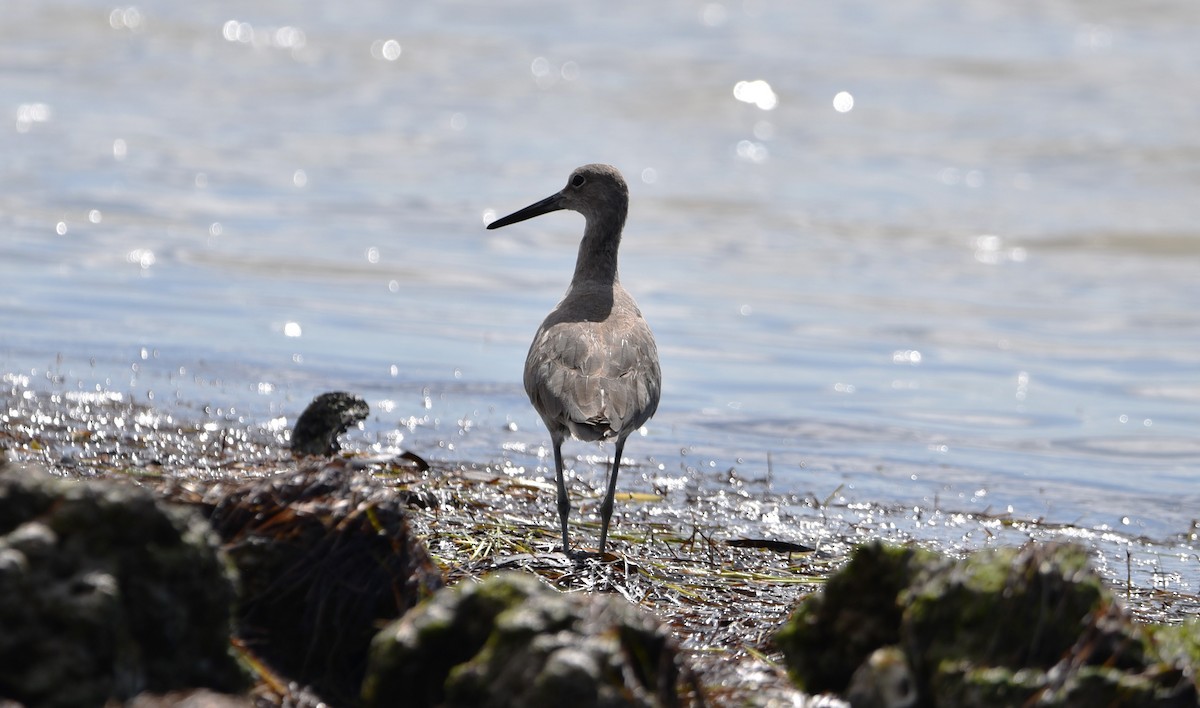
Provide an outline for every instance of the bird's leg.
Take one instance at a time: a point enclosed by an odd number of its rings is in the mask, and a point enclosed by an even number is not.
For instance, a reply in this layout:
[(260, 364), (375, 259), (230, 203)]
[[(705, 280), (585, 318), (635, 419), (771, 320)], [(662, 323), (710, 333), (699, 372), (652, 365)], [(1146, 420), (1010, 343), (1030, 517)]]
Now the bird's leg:
[(625, 437), (619, 437), (616, 442), (612, 467), (610, 472), (606, 494), (600, 510), (602, 523), (600, 541), (600, 554), (603, 555), (606, 545), (609, 525), (614, 506), (614, 499), (620, 463), (625, 442)]
[(561, 449), (563, 441), (562, 435), (552, 435), (552, 440), (556, 470), (557, 496), (557, 506), (560, 518), (563, 544), (563, 553), (569, 555), (570, 550), (568, 536), (568, 518), (571, 506), (564, 479), (564, 468)]

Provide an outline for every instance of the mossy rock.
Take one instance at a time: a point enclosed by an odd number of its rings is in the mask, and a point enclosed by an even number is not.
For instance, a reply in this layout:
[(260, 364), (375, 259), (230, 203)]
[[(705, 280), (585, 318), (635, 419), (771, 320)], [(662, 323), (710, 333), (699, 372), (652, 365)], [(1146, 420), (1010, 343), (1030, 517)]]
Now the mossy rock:
[(936, 554), (911, 547), (893, 546), (875, 542), (855, 548), (846, 566), (829, 578), (821, 592), (810, 595), (801, 600), (783, 627), (774, 637), (775, 645), (783, 652), (790, 675), (803, 690), (814, 693), (845, 691), (853, 673), (877, 648), (900, 643), (900, 631), (903, 609), (898, 600), (901, 592), (911, 584), (916, 574), (927, 566), (939, 567), (948, 562)]
[(468, 583), (459, 589), (442, 591), (397, 622), (393, 623), (377, 634), (371, 644), (371, 652), (363, 694), (368, 705), (388, 705), (386, 697), (405, 696), (412, 706), (437, 706), (444, 700), (446, 679), (454, 668), (466, 662), (481, 650), (490, 635), (497, 615), (524, 602), (535, 589), (524, 581), (510, 582)]
[(1039, 669), (1018, 669), (990, 666), (980, 667), (969, 661), (948, 661), (941, 665), (931, 680), (931, 689), (927, 694), (937, 696), (936, 704), (940, 707), (961, 706), (1021, 706), (1028, 702), (1046, 687), (1046, 672)]
[(682, 664), (667, 630), (628, 602), (616, 596), (559, 593), (530, 575), (503, 573), (442, 591), (379, 633), (372, 644), (371, 659), (363, 689), (364, 702), (371, 707), (393, 706), (512, 707), (568, 706), (575, 708), (610, 706), (669, 707), (697, 698), (694, 683), (684, 686), (690, 674)]
[(35, 466), (0, 466), (0, 695), (34, 706), (104, 705), (110, 698), (122, 702), (144, 691), (162, 692), (199, 687), (235, 692), (250, 684), (229, 649), (235, 580), (230, 566), (219, 552), (219, 541), (202, 517), (190, 510), (160, 503), (147, 491), (129, 483), (67, 481)]
[[(1055, 544), (1030, 544), (1020, 549), (1008, 548), (976, 552), (957, 563), (924, 570), (900, 598), (904, 607), (902, 632), (906, 650), (918, 674), (930, 674), (942, 661), (965, 659), (987, 666), (1050, 668), (1076, 643), (1091, 613), (1112, 604), (1112, 597), (1097, 574), (1090, 570), (1087, 554), (1081, 547)], [(1142, 662), (1140, 642), (1130, 642), (1120, 659), (1126, 666)]]
[(790, 671), (804, 690), (845, 692), (852, 673), (855, 680), (850, 695), (854, 706), (880, 705), (879, 696), (908, 696), (906, 681), (916, 683), (913, 704), (928, 706), (1020, 705), (1030, 703), (1058, 706), (1123, 705), (1196, 706), (1197, 700), (1192, 671), (1200, 642), (1195, 635), (1136, 624), (1089, 565), (1087, 551), (1069, 544), (1030, 544), (1018, 549), (988, 549), (957, 561), (908, 548), (890, 548), (876, 543), (857, 548), (847, 566), (832, 577), (820, 594), (803, 599), (775, 640), (784, 655)]
[(987, 706), (1017, 706), (1034, 705), (1050, 708), (1092, 708), (1096, 706), (1120, 706), (1124, 708), (1194, 708), (1197, 704), (1196, 693), (1181, 669), (1159, 665), (1142, 672), (1132, 672), (1109, 666), (1084, 665), (1073, 670), (1025, 668), (1015, 670), (1007, 667), (979, 667), (968, 661), (944, 662), (933, 677), (931, 694), (939, 708)]

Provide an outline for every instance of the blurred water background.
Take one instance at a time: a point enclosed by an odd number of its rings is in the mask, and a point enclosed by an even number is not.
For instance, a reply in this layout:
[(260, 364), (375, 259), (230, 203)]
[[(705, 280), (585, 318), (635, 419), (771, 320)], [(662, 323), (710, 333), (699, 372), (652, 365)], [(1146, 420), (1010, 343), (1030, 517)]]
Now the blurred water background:
[[(342, 388), (365, 396), (374, 411), (359, 439), (383, 451), (405, 448), (439, 459), (545, 464), (546, 435), (520, 388), (523, 358), (533, 331), (567, 286), (583, 221), (565, 212), (490, 233), (486, 222), (559, 190), (575, 165), (608, 161), (625, 172), (633, 197), (620, 268), (659, 339), (665, 388), (659, 414), (626, 451), (643, 475), (735, 471), (787, 493), (881, 505), (918, 530), (930, 510), (1001, 513), (1092, 529), (1100, 543), (1151, 543), (1156, 584), (1193, 591), (1200, 587), (1193, 533), (1200, 506), (1200, 103), (1200, 6), (1190, 0), (1123, 3), (1075, 0), (839, 2), (605, 2), (143, 2), (135, 6), (80, 0), (7, 1), (0, 37), (0, 364), (10, 389), (111, 391), (168, 410), (291, 422), (315, 393)], [(577, 444), (568, 451), (595, 465), (598, 449)]]

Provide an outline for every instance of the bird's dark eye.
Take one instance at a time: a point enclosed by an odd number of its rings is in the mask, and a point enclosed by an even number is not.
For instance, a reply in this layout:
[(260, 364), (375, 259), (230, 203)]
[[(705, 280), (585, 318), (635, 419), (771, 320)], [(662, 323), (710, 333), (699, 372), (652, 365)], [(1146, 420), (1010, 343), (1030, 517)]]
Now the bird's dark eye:
[(581, 187), (585, 184), (586, 180), (584, 176), (577, 174), (572, 177), (571, 182), (571, 186), (575, 188)]

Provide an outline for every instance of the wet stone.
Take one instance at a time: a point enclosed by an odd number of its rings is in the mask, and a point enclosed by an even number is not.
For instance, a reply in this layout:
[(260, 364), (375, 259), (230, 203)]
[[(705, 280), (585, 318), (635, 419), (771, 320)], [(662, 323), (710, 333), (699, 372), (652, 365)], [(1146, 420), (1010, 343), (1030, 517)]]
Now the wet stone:
[(122, 702), (142, 692), (204, 687), (224, 691), (239, 691), (249, 684), (230, 652), (229, 641), (234, 593), (234, 580), (209, 526), (197, 513), (158, 502), (146, 491), (128, 483), (67, 481), (33, 465), (0, 465), (0, 685), (7, 697), (29, 705), (46, 706), (102, 705), (111, 698)]
[(668, 706), (700, 704), (693, 676), (683, 664), (668, 630), (619, 596), (557, 592), (530, 575), (508, 572), (489, 576), (479, 583), (465, 583), (441, 592), (380, 632), (372, 643), (371, 662), (362, 694), (366, 705), (459, 706), (533, 707), (538, 706)]

